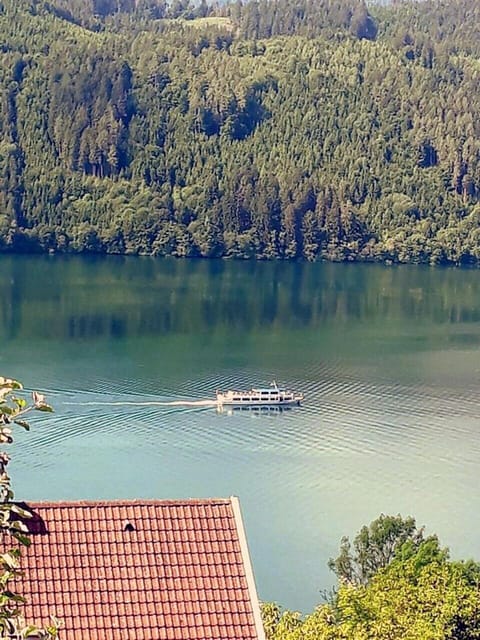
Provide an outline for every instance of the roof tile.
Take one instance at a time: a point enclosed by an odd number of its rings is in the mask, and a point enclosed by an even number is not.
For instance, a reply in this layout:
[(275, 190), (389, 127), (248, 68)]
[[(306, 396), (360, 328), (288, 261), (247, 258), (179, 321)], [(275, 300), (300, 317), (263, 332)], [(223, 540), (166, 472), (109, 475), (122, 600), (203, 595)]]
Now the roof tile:
[(23, 554), (22, 567), (25, 571), (18, 588), (28, 600), (24, 612), (25, 618), (40, 625), (48, 624), (50, 613), (62, 619), (63, 625), (60, 637), (70, 640), (118, 640), (120, 629), (122, 640), (257, 640), (259, 636), (255, 625), (254, 608), (247, 582), (238, 529), (231, 500), (210, 499), (205, 500), (84, 502), (38, 503), (30, 505), (48, 535), (32, 534), (32, 544)]

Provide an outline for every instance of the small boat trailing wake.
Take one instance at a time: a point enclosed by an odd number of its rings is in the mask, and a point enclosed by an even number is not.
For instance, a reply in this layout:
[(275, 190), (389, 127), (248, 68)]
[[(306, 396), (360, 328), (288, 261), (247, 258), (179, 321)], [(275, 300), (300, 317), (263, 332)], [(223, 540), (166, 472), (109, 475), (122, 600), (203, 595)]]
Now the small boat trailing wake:
[[(299, 406), (304, 399), (304, 395), (278, 386), (275, 381), (268, 387), (262, 388), (253, 388), (247, 391), (230, 390), (226, 391), (217, 390), (215, 398), (197, 399), (157, 400), (153, 399), (137, 400), (133, 399), (127, 400), (119, 394), (112, 395), (110, 401), (99, 395), (89, 395), (90, 400), (64, 402), (65, 405), (111, 407), (183, 407), (199, 408), (206, 407), (216, 407), (220, 411), (241, 408), (273, 408)], [(146, 397), (152, 398), (152, 395)]]

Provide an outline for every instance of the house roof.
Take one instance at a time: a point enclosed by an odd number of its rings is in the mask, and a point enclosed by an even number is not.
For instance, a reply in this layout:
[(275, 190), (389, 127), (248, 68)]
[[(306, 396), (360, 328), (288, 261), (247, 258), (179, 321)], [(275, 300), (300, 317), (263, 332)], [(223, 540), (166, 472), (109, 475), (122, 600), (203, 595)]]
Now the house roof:
[(50, 614), (54, 615), (64, 623), (59, 637), (68, 640), (264, 640), (258, 602), (238, 500), (233, 497), (226, 499), (167, 501), (141, 501), (29, 503), (35, 515), (27, 523), (32, 532), (32, 545), (23, 552), (22, 567), (25, 573), (16, 589), (26, 597), (25, 620), (43, 626), (50, 623)]

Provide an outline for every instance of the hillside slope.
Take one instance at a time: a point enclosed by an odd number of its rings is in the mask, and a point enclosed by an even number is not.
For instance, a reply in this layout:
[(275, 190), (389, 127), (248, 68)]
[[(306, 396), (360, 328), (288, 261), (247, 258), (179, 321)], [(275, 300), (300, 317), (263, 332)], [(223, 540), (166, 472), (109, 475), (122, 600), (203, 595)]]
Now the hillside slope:
[(83, 251), (184, 256), (379, 260), (440, 263), (477, 263), (480, 257), (480, 114), (478, 40), (475, 36), (480, 10), (472, 0), (407, 3), (366, 8), (360, 0), (337, 1), (333, 12), (328, 1), (266, 0), (214, 8), (181, 0), (167, 7), (156, 0), (132, 3), (103, 0), (1, 0), (0, 13), (0, 248), (5, 251)]

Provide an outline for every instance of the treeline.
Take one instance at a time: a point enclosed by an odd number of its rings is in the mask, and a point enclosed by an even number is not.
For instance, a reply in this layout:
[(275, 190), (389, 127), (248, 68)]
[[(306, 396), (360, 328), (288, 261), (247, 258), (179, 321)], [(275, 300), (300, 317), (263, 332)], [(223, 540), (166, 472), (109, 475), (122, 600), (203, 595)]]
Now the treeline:
[(218, 5), (178, 0), (168, 4), (153, 0), (0, 0), (0, 250), (114, 253), (213, 257), (353, 260), (477, 264), (480, 257), (480, 145), (479, 46), (474, 29), (480, 18), (480, 8), (474, 0), (405, 2), (367, 8), (362, 0), (255, 0)]

